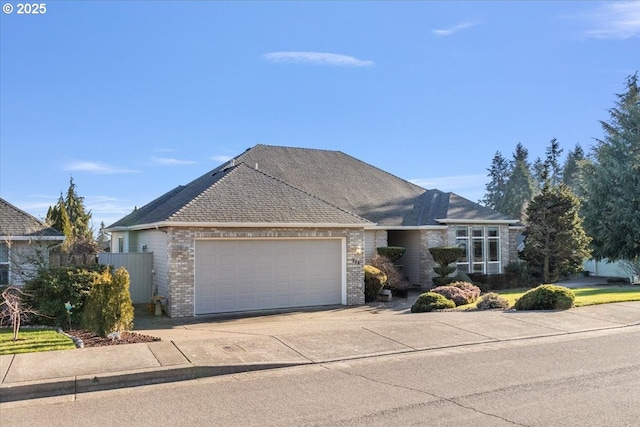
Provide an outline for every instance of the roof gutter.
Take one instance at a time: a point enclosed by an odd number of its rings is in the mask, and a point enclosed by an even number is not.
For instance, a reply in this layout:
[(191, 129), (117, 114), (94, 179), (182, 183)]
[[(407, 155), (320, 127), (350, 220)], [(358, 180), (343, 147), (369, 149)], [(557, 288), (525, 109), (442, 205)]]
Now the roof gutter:
[(0, 236), (0, 241), (41, 241), (39, 240), (46, 241), (63, 241), (67, 238), (64, 236)]
[(372, 226), (364, 226), (365, 230), (424, 230), (440, 230), (447, 229), (447, 225), (433, 225), (411, 226), (393, 226), (376, 225)]
[(367, 227), (367, 223), (358, 224), (322, 223), (273, 223), (267, 222), (261, 223), (253, 222), (249, 223), (241, 222), (186, 222), (162, 221), (154, 223), (129, 226), (124, 226), (105, 228), (106, 232), (131, 231), (157, 229), (167, 227), (180, 227), (233, 228), (346, 228), (361, 229)]
[(444, 224), (504, 224), (515, 225), (519, 223), (519, 220), (498, 220), (476, 219), (455, 219), (444, 218), (440, 219), (435, 220)]

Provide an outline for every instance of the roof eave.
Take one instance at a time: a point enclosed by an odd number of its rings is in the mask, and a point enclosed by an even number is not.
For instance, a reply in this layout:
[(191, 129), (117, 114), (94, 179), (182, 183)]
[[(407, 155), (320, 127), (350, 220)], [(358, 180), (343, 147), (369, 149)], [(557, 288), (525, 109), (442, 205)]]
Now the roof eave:
[(370, 226), (364, 226), (365, 230), (440, 230), (448, 228), (446, 225), (431, 225), (409, 226), (385, 225), (376, 225), (378, 224)]
[(445, 224), (503, 224), (514, 225), (519, 223), (519, 220), (513, 220), (503, 219), (499, 220), (479, 219), (460, 219), (444, 218), (436, 219), (436, 221)]
[(67, 238), (64, 236), (36, 236), (38, 235), (32, 236), (17, 236), (0, 236), (0, 241), (37, 241), (41, 240), (50, 241), (63, 241)]
[(214, 227), (219, 228), (355, 228), (357, 229), (366, 227), (370, 224), (364, 223), (352, 223), (348, 224), (336, 223), (321, 223), (275, 222), (187, 222), (164, 221), (154, 223), (133, 225), (131, 226), (122, 226), (104, 229), (108, 232), (129, 231), (156, 229), (170, 227), (197, 227), (210, 228)]

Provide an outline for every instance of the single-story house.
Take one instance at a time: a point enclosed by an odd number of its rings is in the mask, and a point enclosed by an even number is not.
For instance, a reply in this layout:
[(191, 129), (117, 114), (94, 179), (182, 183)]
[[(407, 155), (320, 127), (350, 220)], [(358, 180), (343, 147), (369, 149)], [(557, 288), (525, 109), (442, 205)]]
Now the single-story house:
[(51, 248), (60, 244), (65, 240), (65, 236), (57, 230), (47, 226), (41, 221), (4, 200), (0, 198), (0, 286), (7, 285), (21, 286), (25, 281), (35, 273), (39, 265), (48, 264)]
[(166, 306), (170, 317), (187, 317), (202, 314), (339, 304), (356, 305), (364, 303), (363, 267), (381, 246), (402, 246), (408, 249), (400, 261), (411, 283), (426, 288), (431, 286), (434, 262), (427, 248), (444, 245), (460, 245), (468, 249), (458, 265), (460, 271), (499, 274), (509, 262), (517, 259), (517, 235), (521, 230), (518, 221), (452, 193), (425, 189), (339, 151), (257, 145), (186, 185), (177, 187), (109, 226), (112, 252), (153, 252), (154, 285), (158, 293), (168, 299)]

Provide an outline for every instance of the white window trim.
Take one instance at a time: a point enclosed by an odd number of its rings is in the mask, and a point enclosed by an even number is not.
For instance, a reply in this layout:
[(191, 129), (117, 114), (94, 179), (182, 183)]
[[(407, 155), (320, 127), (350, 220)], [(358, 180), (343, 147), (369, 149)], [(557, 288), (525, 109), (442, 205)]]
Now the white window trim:
[[(457, 262), (458, 271), (466, 273), (498, 274), (502, 271), (501, 250), (501, 240), (500, 227), (496, 225), (474, 224), (456, 225), (456, 244), (466, 242), (466, 262)], [(478, 262), (474, 261), (474, 241), (482, 241), (482, 262)], [(489, 248), (489, 243), (493, 241), (497, 241), (497, 261), (490, 261), (489, 258), (490, 253)], [(482, 237), (474, 237), (473, 232), (474, 228), (482, 228)], [(467, 232), (465, 237), (458, 237), (458, 229), (466, 228)], [(489, 236), (489, 229), (497, 228), (498, 232), (498, 236)], [(481, 267), (481, 271), (474, 271), (474, 267)], [(497, 265), (497, 273), (488, 273), (488, 271), (496, 270)]]

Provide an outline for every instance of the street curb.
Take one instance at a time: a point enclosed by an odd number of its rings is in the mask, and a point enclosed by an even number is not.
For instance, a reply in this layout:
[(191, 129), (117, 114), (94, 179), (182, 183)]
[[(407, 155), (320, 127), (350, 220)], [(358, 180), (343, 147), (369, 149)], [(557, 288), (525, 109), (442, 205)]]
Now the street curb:
[(312, 362), (301, 362), (299, 363), (269, 363), (261, 364), (209, 366), (186, 365), (178, 367), (154, 368), (123, 372), (89, 375), (13, 383), (7, 383), (0, 385), (0, 403), (5, 403), (18, 401), (85, 393), (140, 386), (182, 381), (240, 373), (312, 364)]

